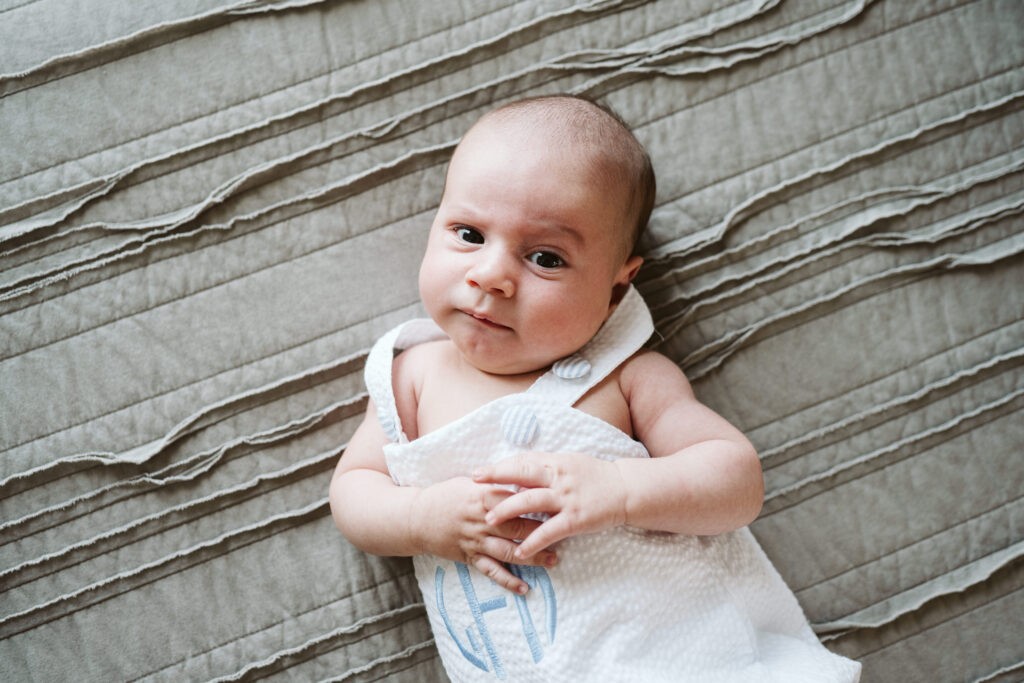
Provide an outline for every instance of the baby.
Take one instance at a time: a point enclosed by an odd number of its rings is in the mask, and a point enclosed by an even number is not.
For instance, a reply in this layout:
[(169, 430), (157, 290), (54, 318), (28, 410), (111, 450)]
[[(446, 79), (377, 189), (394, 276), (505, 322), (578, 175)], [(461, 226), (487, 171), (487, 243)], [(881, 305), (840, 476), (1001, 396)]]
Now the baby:
[(412, 557), (442, 661), (452, 680), (856, 681), (860, 665), (831, 653), (816, 640), (794, 598), (745, 527), (761, 510), (763, 482), (758, 456), (742, 432), (697, 400), (682, 372), (670, 359), (641, 348), (653, 331), (650, 314), (631, 284), (643, 260), (633, 252), (653, 206), (655, 183), (648, 154), (613, 113), (579, 97), (555, 96), (521, 100), (489, 112), (465, 135), (453, 155), (419, 275), (421, 298), (431, 319), (407, 322), (377, 342), (366, 364), (370, 406), (333, 474), (330, 497), (335, 523), (352, 544), (374, 554)]

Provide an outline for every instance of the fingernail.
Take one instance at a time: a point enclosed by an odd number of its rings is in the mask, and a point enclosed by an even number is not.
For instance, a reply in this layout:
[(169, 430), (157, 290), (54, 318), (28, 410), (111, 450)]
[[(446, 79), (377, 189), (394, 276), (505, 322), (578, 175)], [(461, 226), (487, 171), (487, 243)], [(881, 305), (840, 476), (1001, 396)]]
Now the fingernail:
[(479, 470), (474, 470), (471, 476), (475, 480), (477, 480), (483, 477), (483, 471), (478, 469)]
[(549, 567), (553, 567), (558, 563), (558, 559), (556, 555), (551, 555), (546, 558), (544, 562), (545, 566)]
[(526, 594), (527, 593), (529, 589), (528, 585), (524, 583), (524, 584), (519, 585), (517, 588), (517, 592), (522, 595)]

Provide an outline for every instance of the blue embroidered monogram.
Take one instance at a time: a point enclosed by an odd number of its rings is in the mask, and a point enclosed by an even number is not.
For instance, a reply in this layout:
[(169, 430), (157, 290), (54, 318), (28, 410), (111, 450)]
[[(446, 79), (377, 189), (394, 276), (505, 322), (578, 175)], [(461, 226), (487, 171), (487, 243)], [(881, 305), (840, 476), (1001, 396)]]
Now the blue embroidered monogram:
[[(547, 572), (543, 568), (521, 565), (509, 565), (511, 572), (530, 586), (531, 591), (539, 589), (545, 601), (545, 623), (547, 634), (547, 643), (550, 645), (554, 643), (557, 618), (557, 606), (554, 587)], [(526, 598), (520, 595), (516, 595), (515, 600), (526, 639), (534, 662), (540, 662), (544, 655), (543, 646), (536, 631)]]
[[(508, 608), (508, 601), (503, 593), (484, 600), (480, 599), (468, 566), (456, 561), (455, 565), (464, 603), (471, 617), (472, 623), (464, 626), (467, 644), (460, 637), (451, 612), (463, 612), (462, 607), (450, 609), (446, 603), (445, 584), (446, 572), (440, 565), (435, 568), (435, 597), (437, 609), (447, 632), (464, 658), (475, 667), (484, 672), (491, 672), (501, 680), (507, 679), (507, 673), (485, 618), (487, 613)], [(544, 626), (548, 646), (554, 642), (557, 613), (554, 589), (547, 572), (543, 568), (511, 565), (511, 571), (540, 593), (544, 602)], [(521, 626), (523, 638), (534, 663), (540, 662), (544, 656), (544, 645), (537, 631), (528, 601), (525, 596), (515, 595), (514, 599)], [(488, 587), (499, 590), (492, 581)]]

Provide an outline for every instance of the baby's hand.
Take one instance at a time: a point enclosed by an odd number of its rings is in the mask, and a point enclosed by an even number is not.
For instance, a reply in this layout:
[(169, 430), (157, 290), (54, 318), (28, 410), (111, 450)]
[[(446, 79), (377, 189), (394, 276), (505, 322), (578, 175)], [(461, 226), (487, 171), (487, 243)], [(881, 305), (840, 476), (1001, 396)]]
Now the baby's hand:
[(576, 453), (529, 453), (509, 458), (474, 472), (473, 481), (482, 484), (512, 484), (525, 489), (515, 494), (507, 496), (491, 508), (485, 519), (487, 523), (497, 526), (529, 513), (550, 513), (550, 517), (525, 538), (514, 551), (514, 562), (523, 562), (562, 539), (582, 533), (593, 532), (626, 524), (626, 487), (615, 463)]
[(425, 552), (471, 565), (506, 589), (521, 594), (527, 592), (528, 584), (513, 575), (503, 563), (553, 566), (558, 560), (553, 552), (539, 553), (527, 560), (516, 555), (517, 541), (526, 538), (539, 526), (539, 522), (514, 517), (495, 524), (488, 523), (485, 518), (488, 512), (511, 495), (510, 491), (493, 486), (477, 483), (466, 477), (457, 477), (422, 489), (415, 500), (409, 522), (410, 533)]

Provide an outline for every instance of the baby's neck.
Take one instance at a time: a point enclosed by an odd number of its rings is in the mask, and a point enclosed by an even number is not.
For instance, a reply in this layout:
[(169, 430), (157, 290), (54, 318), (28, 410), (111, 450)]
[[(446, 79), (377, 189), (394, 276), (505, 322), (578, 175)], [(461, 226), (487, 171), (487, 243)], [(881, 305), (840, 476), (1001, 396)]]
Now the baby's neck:
[(469, 364), (451, 343), (449, 348), (442, 348), (437, 363), (432, 363), (425, 372), (418, 402), (417, 421), (420, 436), (456, 420), (482, 406), (505, 396), (525, 391), (541, 376), (547, 371), (546, 367), (532, 372), (513, 375), (504, 375), (485, 372)]

